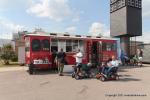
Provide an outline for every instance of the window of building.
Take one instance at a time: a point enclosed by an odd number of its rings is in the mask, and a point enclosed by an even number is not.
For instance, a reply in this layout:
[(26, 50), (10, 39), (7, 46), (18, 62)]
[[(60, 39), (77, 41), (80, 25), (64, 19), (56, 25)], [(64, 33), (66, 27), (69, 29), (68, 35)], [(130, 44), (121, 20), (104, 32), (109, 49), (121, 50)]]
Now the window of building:
[(126, 6), (125, 5), (125, 0), (122, 0), (121, 3), (122, 3), (122, 7)]
[(110, 12), (113, 12), (113, 5), (110, 5)]
[(131, 6), (132, 6), (132, 0), (128, 0), (128, 5)]
[(121, 0), (119, 0), (117, 4), (119, 10), (122, 6), (122, 4)]
[(141, 0), (138, 0), (138, 8), (141, 8), (142, 2), (141, 4)]
[(31, 45), (32, 43), (32, 51), (40, 51), (41, 49), (41, 44), (39, 39), (33, 39)]
[(118, 1), (116, 0), (111, 0), (110, 3), (112, 4)]
[(117, 3), (118, 2), (114, 3), (114, 10), (115, 12), (118, 8)]

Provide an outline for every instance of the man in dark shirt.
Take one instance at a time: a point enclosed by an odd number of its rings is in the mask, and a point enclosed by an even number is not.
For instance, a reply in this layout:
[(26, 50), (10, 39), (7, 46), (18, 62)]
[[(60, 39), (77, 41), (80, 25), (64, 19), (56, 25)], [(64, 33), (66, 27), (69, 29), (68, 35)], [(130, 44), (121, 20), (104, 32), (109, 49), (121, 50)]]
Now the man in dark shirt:
[(57, 58), (58, 72), (59, 76), (63, 76), (63, 70), (65, 62), (65, 59), (66, 55), (64, 51), (63, 53), (63, 49), (61, 47), (60, 52), (57, 53)]
[(57, 55), (57, 54), (56, 50), (53, 50), (52, 55), (52, 67), (53, 69), (56, 65), (55, 59)]

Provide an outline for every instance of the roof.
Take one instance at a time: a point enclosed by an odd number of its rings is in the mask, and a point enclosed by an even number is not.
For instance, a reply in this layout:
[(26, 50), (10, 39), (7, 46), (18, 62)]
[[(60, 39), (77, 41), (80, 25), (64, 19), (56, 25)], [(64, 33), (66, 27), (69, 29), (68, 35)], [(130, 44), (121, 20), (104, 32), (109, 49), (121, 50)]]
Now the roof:
[(85, 39), (101, 39), (114, 40), (118, 40), (119, 38), (103, 37), (97, 36), (92, 36), (78, 35), (71, 35), (67, 33), (38, 33), (40, 32), (36, 33), (37, 34), (33, 33), (27, 34), (24, 36), (49, 36), (53, 38), (66, 38), (66, 37), (70, 38), (68, 37), (72, 38)]

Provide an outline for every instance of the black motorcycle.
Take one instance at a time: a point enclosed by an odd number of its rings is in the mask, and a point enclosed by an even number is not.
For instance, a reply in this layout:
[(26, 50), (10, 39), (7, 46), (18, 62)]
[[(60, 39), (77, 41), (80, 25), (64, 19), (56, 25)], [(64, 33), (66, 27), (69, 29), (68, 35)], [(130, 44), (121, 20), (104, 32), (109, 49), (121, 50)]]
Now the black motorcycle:
[[(72, 74), (72, 78), (75, 78), (77, 80), (87, 78), (92, 78), (91, 72), (90, 69), (91, 71), (91, 66), (90, 66), (87, 64), (79, 64), (72, 66), (74, 70), (74, 72)], [(77, 68), (79, 68), (78, 66), (80, 66), (80, 68), (79, 72), (77, 74)]]

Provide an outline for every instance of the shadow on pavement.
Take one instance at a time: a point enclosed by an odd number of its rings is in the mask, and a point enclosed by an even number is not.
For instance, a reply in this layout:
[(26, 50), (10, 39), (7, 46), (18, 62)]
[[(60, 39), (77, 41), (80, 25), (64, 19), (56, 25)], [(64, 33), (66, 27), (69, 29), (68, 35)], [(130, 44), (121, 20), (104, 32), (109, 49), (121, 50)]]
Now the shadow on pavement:
[[(53, 74), (57, 74), (58, 73), (57, 70), (43, 70), (39, 69), (38, 71), (38, 69), (32, 74), (35, 75), (44, 75)], [(29, 73), (29, 70), (26, 71)]]
[(119, 69), (126, 69), (139, 68), (150, 67), (150, 65), (145, 65), (145, 64), (142, 66), (120, 66)]
[(72, 72), (64, 72), (64, 74), (63, 72), (64, 76), (72, 76)]
[(118, 72), (129, 72), (127, 70), (121, 69), (119, 67)]
[(121, 79), (117, 80), (118, 82), (122, 81), (123, 82), (136, 81), (141, 81), (141, 79), (131, 78), (119, 78)]
[(133, 78), (132, 75), (125, 74), (121, 74), (120, 76), (119, 74), (119, 80), (116, 81), (120, 81), (125, 82), (134, 81), (141, 81), (141, 79)]
[(132, 75), (121, 74), (121, 75), (118, 76), (120, 77), (131, 77)]

